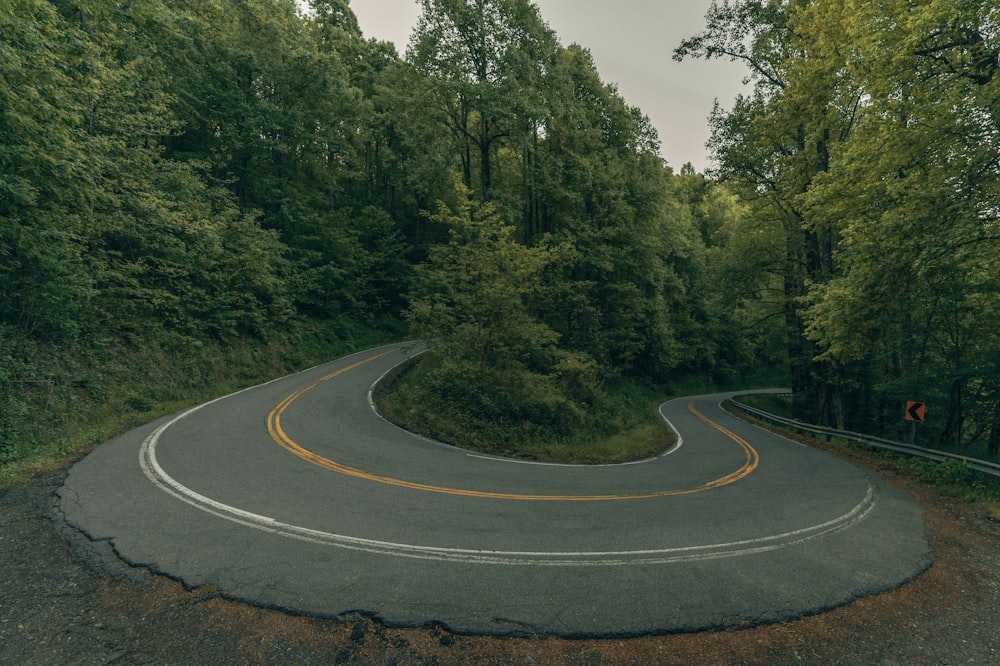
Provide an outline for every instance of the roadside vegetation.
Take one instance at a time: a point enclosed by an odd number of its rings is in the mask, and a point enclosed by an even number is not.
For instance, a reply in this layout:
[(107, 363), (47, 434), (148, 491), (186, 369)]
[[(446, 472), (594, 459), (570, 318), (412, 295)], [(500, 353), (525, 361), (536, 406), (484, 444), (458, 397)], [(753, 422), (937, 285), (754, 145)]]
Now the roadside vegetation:
[[(802, 433), (794, 429), (780, 426), (758, 418), (733, 405), (729, 408), (738, 413), (740, 417), (776, 433), (819, 449), (830, 451), (854, 459), (872, 468), (891, 475), (899, 475), (928, 484), (948, 496), (962, 499), (984, 513), (1000, 520), (1000, 478), (979, 472), (958, 460), (948, 460), (939, 462), (871, 448), (859, 443), (835, 437), (819, 437)], [(790, 417), (790, 400), (772, 396), (747, 396), (742, 400), (752, 406), (776, 415)]]
[(15, 484), (34, 472), (61, 465), (85, 451), (132, 428), (196, 404), (296, 371), (366, 346), (373, 346), (397, 337), (385, 331), (358, 331), (347, 341), (338, 332), (318, 330), (314, 327), (302, 327), (279, 334), (275, 333), (267, 343), (260, 340), (198, 341), (151, 335), (147, 347), (131, 348), (114, 344), (98, 344), (74, 349), (35, 347), (30, 352), (36, 379), (18, 386), (4, 397), (7, 424), (0, 452), (0, 489)]
[[(413, 431), (454, 445), (488, 454), (515, 457), (545, 462), (572, 464), (618, 463), (647, 458), (663, 452), (674, 443), (674, 437), (657, 413), (657, 408), (664, 400), (662, 389), (633, 380), (618, 380), (615, 386), (602, 388), (600, 402), (589, 406), (595, 413), (581, 410), (561, 417), (565, 422), (554, 421), (551, 414), (545, 420), (526, 413), (517, 421), (496, 415), (496, 388), (473, 383), (459, 392), (445, 392), (443, 398), (435, 389), (440, 358), (429, 352), (385, 380), (385, 391), (378, 396), (378, 405), (383, 414), (399, 425)], [(530, 405), (534, 403), (526, 393), (531, 388), (510, 386), (506, 399)], [(545, 409), (552, 399), (542, 395), (536, 409)]]

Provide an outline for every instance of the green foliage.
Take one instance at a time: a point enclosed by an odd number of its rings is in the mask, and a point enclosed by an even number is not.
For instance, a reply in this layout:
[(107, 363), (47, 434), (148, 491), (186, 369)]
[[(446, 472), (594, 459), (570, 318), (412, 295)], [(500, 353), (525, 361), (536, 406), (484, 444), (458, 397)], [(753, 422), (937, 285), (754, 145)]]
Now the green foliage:
[(782, 396), (764, 395), (749, 395), (740, 397), (740, 401), (748, 405), (765, 411), (775, 415), (787, 418), (794, 418), (792, 411), (792, 404), (790, 399)]
[(706, 32), (684, 41), (673, 53), (677, 61), (689, 56), (709, 58), (726, 57), (745, 63), (750, 71), (747, 81), (755, 83), (752, 94), (738, 96), (732, 109), (726, 112), (717, 106), (710, 119), (712, 134), (709, 144), (719, 165), (715, 173), (746, 203), (749, 213), (743, 217), (747, 233), (766, 232), (767, 252), (754, 254), (758, 270), (774, 277), (768, 299), (783, 323), (791, 387), (797, 396), (799, 416), (815, 422), (837, 423), (841, 416), (827, 398), (828, 380), (818, 370), (813, 360), (819, 350), (805, 336), (799, 304), (809, 281), (820, 282), (830, 279), (833, 230), (812, 228), (805, 221), (800, 196), (826, 167), (828, 147), (846, 121), (837, 106), (836, 77), (812, 77), (813, 86), (807, 90), (800, 88), (793, 68), (798, 62), (813, 62), (805, 55), (812, 46), (795, 32), (795, 13), (806, 3), (744, 0), (713, 4), (706, 18)]
[(933, 461), (887, 453), (874, 454), (878, 464), (889, 468), (933, 486), (948, 495), (988, 507), (992, 506), (994, 513), (1000, 505), (1000, 481), (995, 477), (976, 471), (962, 461), (950, 459), (942, 462)]
[(96, 83), (91, 70), (98, 66), (83, 36), (65, 24), (50, 3), (30, 0), (16, 0), (0, 8), (0, 56), (5, 61), (0, 84), (0, 276), (4, 288), (0, 293), (0, 319), (34, 335), (56, 336), (75, 331), (75, 322), (93, 292), (86, 272), (85, 213), (98, 193), (92, 180), (84, 121), (90, 95), (88, 89)]
[[(751, 250), (760, 266), (774, 247), (736, 230), (747, 214), (729, 189), (718, 189), (691, 173), (677, 178), (657, 154), (659, 143), (648, 119), (600, 79), (589, 52), (577, 45), (564, 48), (527, 0), (427, 0), (405, 61), (390, 44), (365, 39), (347, 1), (313, 0), (306, 15), (290, 0), (214, 0), (203, 3), (13, 0), (0, 7), (0, 357), (0, 454), (10, 460), (77, 448), (107, 430), (80, 415), (97, 404), (100, 414), (148, 412), (173, 398), (137, 367), (168, 374), (169, 358), (193, 376), (217, 376), (212, 353), (239, 362), (224, 350), (281, 349), (287, 366), (306, 358), (288, 339), (311, 330), (354, 341), (374, 327), (402, 337), (401, 316), (439, 343), (419, 381), (458, 422), (492, 434), (520, 432), (527, 442), (568, 441), (572, 433), (605, 434), (628, 425), (608, 401), (605, 386), (624, 374), (663, 381), (678, 369), (737, 380), (751, 365), (774, 359), (766, 344), (773, 331), (733, 331), (736, 321), (768, 315), (760, 300), (773, 281), (745, 275), (732, 296), (716, 293), (715, 285)], [(451, 187), (456, 174), (466, 189)]]
[(1000, 448), (998, 272), (997, 214), (1000, 201), (998, 159), (1000, 50), (996, 12), (983, 2), (856, 0), (765, 2), (747, 0), (712, 4), (705, 33), (684, 41), (674, 57), (730, 57), (747, 63), (756, 88), (727, 111), (715, 110), (712, 145), (720, 166), (717, 173), (743, 195), (750, 212), (741, 226), (748, 231), (761, 229), (767, 239), (783, 239), (782, 252), (750, 255), (767, 259), (759, 267), (781, 276), (797, 415), (810, 421), (897, 436), (902, 426), (902, 406), (908, 398), (926, 401), (934, 411), (922, 427), (935, 446), (995, 455)]
[(602, 424), (597, 428), (591, 423), (580, 423), (564, 436), (528, 422), (516, 422), (505, 419), (475, 419), (451, 402), (439, 402), (431, 388), (433, 379), (426, 377), (440, 366), (438, 361), (427, 359), (406, 370), (401, 378), (396, 378), (390, 392), (380, 397), (380, 408), (395, 421), (413, 430), (444, 441), (484, 452), (550, 462), (578, 464), (617, 463), (651, 457), (669, 448), (673, 437), (656, 412), (656, 407), (663, 399), (662, 389), (634, 380), (616, 380), (604, 388), (601, 407), (591, 418)]
[[(838, 254), (843, 273), (828, 285), (816, 285), (809, 296), (809, 333), (827, 348), (826, 358), (851, 360), (865, 357), (876, 365), (882, 382), (878, 388), (893, 408), (916, 396), (938, 408), (929, 426), (938, 446), (974, 446), (985, 439), (1000, 443), (996, 381), (1000, 323), (996, 207), (1000, 192), (995, 149), (1000, 123), (995, 75), (998, 47), (985, 37), (995, 26), (979, 4), (930, 2), (913, 9), (894, 3), (844, 3), (844, 37), (854, 43), (856, 55), (841, 75), (868, 95), (858, 110), (855, 131), (836, 154), (833, 167), (809, 194), (810, 209), (818, 220), (836, 216), (847, 222)], [(905, 23), (884, 25), (881, 40), (872, 40), (867, 27), (889, 15), (906, 15)], [(876, 159), (871, 159), (872, 145), (880, 145)]]
[(408, 59), (417, 72), (424, 76), (424, 99), (430, 111), (447, 129), (455, 151), (460, 157), (465, 187), (481, 192), (483, 199), (492, 198), (497, 157), (505, 144), (522, 141), (537, 125), (543, 112), (545, 71), (554, 58), (557, 47), (555, 36), (541, 19), (535, 6), (526, 0), (492, 0), (472, 2), (453, 0), (421, 0), (422, 11), (407, 53)]
[(200, 402), (316, 364), (354, 350), (386, 342), (388, 334), (358, 326), (349, 331), (302, 321), (270, 335), (267, 342), (252, 338), (200, 342), (168, 331), (148, 331), (141, 347), (108, 338), (90, 340), (71, 347), (27, 342), (17, 331), (0, 326), (0, 451), (0, 488), (14, 482), (36, 469), (67, 460), (133, 427)]
[(541, 243), (529, 248), (515, 241), (515, 228), (504, 225), (490, 205), (475, 205), (465, 192), (463, 204), (454, 214), (442, 204), (434, 220), (450, 228), (451, 242), (433, 249), (427, 264), (417, 267), (416, 286), (407, 315), (418, 334), (437, 343), (427, 362), (432, 368), (422, 375), (429, 395), (426, 410), (433, 412), (443, 408), (463, 421), (472, 421), (476, 430), (492, 427), (517, 431), (528, 437), (567, 435), (580, 423), (591, 421), (590, 412), (600, 400), (600, 374), (594, 361), (582, 353), (561, 349), (558, 334), (542, 321), (536, 306), (546, 300), (544, 275), (553, 264), (566, 261), (567, 247)]
[(768, 374), (768, 385), (787, 385), (786, 352), (783, 282), (776, 272), (783, 254), (782, 231), (771, 219), (753, 216), (751, 207), (734, 194), (730, 186), (710, 180), (692, 171), (676, 178), (677, 195), (694, 217), (694, 231), (701, 237), (690, 241), (695, 251), (682, 272), (690, 282), (688, 289), (694, 302), (690, 317), (693, 322), (683, 328), (698, 368), (710, 372), (713, 379), (723, 385), (735, 385), (755, 374)]
[[(25, 55), (19, 78), (4, 79), (3, 116), (12, 119), (5, 140), (12, 155), (21, 155), (5, 169), (4, 188), (21, 194), (6, 199), (1, 209), (4, 268), (5, 294), (0, 305), (3, 320), (19, 326), (27, 335), (73, 342), (92, 332), (132, 334), (162, 325), (194, 337), (255, 333), (289, 315), (289, 309), (279, 277), (284, 268), (284, 251), (273, 234), (259, 230), (255, 215), (239, 211), (225, 190), (212, 184), (199, 164), (165, 159), (157, 143), (177, 130), (169, 111), (163, 77), (142, 35), (129, 30), (133, 16), (116, 17), (121, 23), (110, 23), (107, 4), (95, 3), (85, 17), (91, 22), (78, 27), (55, 12), (49, 3), (20, 2), (8, 8), (25, 12), (4, 29), (5, 42)], [(54, 95), (49, 113), (46, 95)]]

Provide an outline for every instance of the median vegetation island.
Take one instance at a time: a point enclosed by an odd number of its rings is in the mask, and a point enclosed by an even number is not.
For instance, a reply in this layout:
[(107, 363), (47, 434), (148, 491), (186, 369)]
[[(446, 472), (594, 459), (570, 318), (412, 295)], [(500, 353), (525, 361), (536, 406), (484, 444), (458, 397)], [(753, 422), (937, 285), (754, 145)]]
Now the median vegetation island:
[(602, 79), (591, 53), (581, 44), (564, 45), (529, 0), (420, 0), (420, 16), (406, 49), (364, 37), (347, 0), (220, 0), (210, 3), (8, 0), (0, 8), (0, 468), (4, 480), (88, 448), (125, 428), (200, 400), (380, 342), (421, 337), (433, 347), (385, 400), (385, 410), (416, 429), (494, 453), (583, 462), (620, 461), (662, 452), (669, 436), (654, 407), (680, 391), (761, 384), (793, 387), (792, 414), (805, 421), (891, 437), (907, 399), (927, 404), (922, 441), (957, 451), (1000, 450), (1000, 170), (997, 165), (1000, 95), (996, 15), (983, 2), (712, 2), (703, 32), (677, 45), (675, 59), (730, 57), (748, 64), (748, 93), (709, 117), (714, 168), (706, 173), (667, 165), (653, 123)]
[[(590, 412), (583, 412), (580, 405), (572, 404), (563, 396), (547, 394), (538, 402), (531, 401), (532, 395), (522, 387), (508, 386), (496, 391), (481, 385), (460, 387), (461, 396), (449, 382), (447, 391), (434, 391), (442, 364), (441, 349), (426, 354), (387, 378), (377, 396), (377, 406), (382, 414), (401, 427), (440, 441), (486, 454), (545, 462), (571, 464), (611, 464), (651, 458), (668, 450), (677, 439), (656, 412), (664, 396), (651, 386), (625, 381), (612, 388), (604, 388), (600, 405), (589, 405)], [(499, 400), (506, 400), (507, 404), (494, 404)]]

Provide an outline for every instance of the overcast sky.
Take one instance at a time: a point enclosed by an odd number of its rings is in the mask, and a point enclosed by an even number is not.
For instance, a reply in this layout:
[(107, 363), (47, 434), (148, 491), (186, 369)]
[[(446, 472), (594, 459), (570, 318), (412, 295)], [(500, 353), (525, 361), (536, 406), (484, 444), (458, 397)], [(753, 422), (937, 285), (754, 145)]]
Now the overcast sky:
[[(681, 40), (702, 31), (709, 0), (535, 0), (544, 21), (554, 30), (563, 45), (577, 43), (591, 50), (603, 82), (616, 84), (620, 93), (627, 103), (640, 109), (651, 119), (660, 136), (663, 156), (675, 170), (690, 161), (700, 172), (709, 164), (705, 143), (708, 137), (707, 119), (716, 97), (726, 109), (740, 90), (745, 68), (726, 60), (705, 61), (688, 59), (681, 63), (672, 61), (672, 52)], [(365, 36), (393, 42), (400, 54), (404, 54), (420, 9), (417, 0), (351, 0), (350, 4)]]

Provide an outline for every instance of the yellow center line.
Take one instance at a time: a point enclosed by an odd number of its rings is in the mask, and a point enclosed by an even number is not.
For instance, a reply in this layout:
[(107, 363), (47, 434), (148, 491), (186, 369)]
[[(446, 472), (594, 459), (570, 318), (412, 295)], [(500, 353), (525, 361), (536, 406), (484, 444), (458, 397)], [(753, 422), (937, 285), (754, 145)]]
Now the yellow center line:
[(270, 412), (267, 419), (268, 432), (279, 445), (303, 460), (322, 468), (356, 478), (398, 487), (457, 496), (509, 500), (540, 501), (604, 501), (642, 499), (690, 494), (718, 488), (735, 482), (751, 474), (759, 463), (759, 456), (750, 444), (738, 436), (710, 420), (695, 409), (693, 402), (688, 405), (690, 411), (740, 445), (746, 453), (746, 461), (739, 469), (725, 476), (690, 489), (668, 490), (639, 494), (575, 495), (554, 495), (503, 493), (445, 487), (413, 482), (372, 473), (344, 465), (319, 455), (302, 447), (284, 432), (281, 425), (281, 416), (299, 397), (323, 383), (356, 368), (397, 351), (393, 349), (364, 359), (328, 375), (289, 395)]
[(688, 409), (698, 417), (702, 421), (721, 432), (741, 446), (746, 454), (746, 460), (744, 465), (739, 470), (716, 481), (719, 485), (726, 485), (735, 481), (743, 478), (755, 470), (759, 464), (759, 454), (748, 442), (734, 433), (706, 417), (695, 408), (693, 402), (688, 404)]

